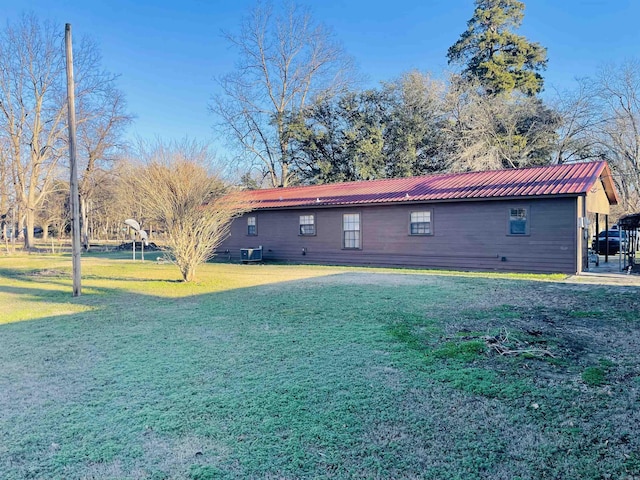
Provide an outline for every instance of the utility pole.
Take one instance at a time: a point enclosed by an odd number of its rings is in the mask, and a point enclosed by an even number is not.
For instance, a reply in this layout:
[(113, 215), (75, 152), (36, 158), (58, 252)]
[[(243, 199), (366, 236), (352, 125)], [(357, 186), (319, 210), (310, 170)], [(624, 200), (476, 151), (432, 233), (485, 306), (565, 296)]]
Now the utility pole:
[(65, 27), (66, 66), (67, 82), (69, 147), (70, 163), (70, 198), (72, 221), (72, 253), (73, 275), (73, 297), (81, 296), (81, 255), (78, 182), (76, 152), (76, 134), (75, 101), (73, 69), (73, 62), (71, 28), (71, 24), (67, 23)]

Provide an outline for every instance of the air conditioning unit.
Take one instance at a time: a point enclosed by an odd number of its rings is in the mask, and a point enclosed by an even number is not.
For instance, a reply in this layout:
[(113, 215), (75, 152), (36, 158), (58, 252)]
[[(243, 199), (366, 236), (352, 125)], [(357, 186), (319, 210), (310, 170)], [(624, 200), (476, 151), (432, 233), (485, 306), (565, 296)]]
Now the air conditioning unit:
[(258, 262), (262, 261), (262, 257), (263, 249), (261, 245), (257, 248), (241, 248), (241, 260), (243, 263), (254, 262)]

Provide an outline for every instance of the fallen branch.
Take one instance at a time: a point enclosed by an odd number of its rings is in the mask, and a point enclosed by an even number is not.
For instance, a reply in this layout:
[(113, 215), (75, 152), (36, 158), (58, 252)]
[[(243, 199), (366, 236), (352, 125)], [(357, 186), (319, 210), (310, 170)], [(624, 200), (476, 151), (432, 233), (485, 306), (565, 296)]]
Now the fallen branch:
[(502, 356), (530, 355), (538, 358), (545, 357), (557, 358), (554, 354), (547, 349), (534, 347), (520, 348), (524, 345), (528, 345), (528, 342), (522, 342), (516, 339), (510, 339), (509, 332), (504, 328), (502, 334), (497, 336), (485, 336), (483, 337), (488, 347)]
[(546, 357), (557, 358), (550, 351), (546, 349), (534, 348), (514, 349), (510, 349), (498, 344), (490, 344), (487, 342), (489, 347), (501, 355), (506, 356), (512, 355), (514, 356), (519, 355), (526, 354), (538, 357)]

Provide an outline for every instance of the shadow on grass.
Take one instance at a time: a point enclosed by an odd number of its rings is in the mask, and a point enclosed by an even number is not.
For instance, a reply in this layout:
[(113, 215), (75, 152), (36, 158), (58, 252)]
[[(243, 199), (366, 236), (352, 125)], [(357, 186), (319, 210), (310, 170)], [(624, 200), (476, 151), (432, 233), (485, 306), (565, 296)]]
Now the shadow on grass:
[[(633, 404), (631, 389), (616, 389), (615, 397), (574, 387), (579, 370), (568, 372), (534, 391), (539, 396), (502, 399), (470, 393), (450, 379), (477, 380), (479, 352), (444, 347), (458, 331), (475, 332), (508, 320), (511, 328), (540, 321), (549, 335), (573, 325), (593, 329), (602, 318), (593, 302), (586, 302), (588, 289), (560, 291), (538, 282), (513, 282), (437, 276), (393, 276), (353, 272), (177, 297), (138, 293), (121, 288), (88, 287), (97, 293), (71, 300), (69, 292), (54, 290), (55, 299), (91, 306), (100, 305), (99, 309), (0, 326), (2, 373), (0, 383), (0, 462), (5, 478), (354, 478), (508, 478), (514, 470), (523, 478), (596, 478), (606, 473), (621, 478), (633, 471), (638, 442), (639, 411), (619, 408)], [(498, 361), (494, 375), (482, 380), (507, 384), (516, 371), (536, 377), (535, 363), (525, 368)], [(29, 286), (0, 286), (0, 292), (32, 296), (38, 302), (55, 301), (28, 276)], [(608, 337), (620, 351), (631, 351), (638, 332), (622, 325)], [(532, 313), (500, 307), (506, 299), (519, 299)], [(569, 316), (573, 303), (581, 305), (589, 315)], [(405, 339), (391, 333), (396, 325), (406, 325)], [(548, 305), (551, 292), (560, 307)], [(547, 323), (535, 309), (544, 306)], [(424, 357), (431, 345), (438, 354)], [(56, 288), (68, 284), (56, 277)]]
[[(210, 282), (202, 285), (197, 282), (187, 283), (178, 278), (162, 278), (136, 277), (129, 275), (119, 275), (117, 271), (110, 275), (84, 274), (82, 278), (83, 294), (77, 298), (72, 296), (71, 274), (63, 269), (47, 268), (0, 268), (0, 293), (21, 297), (24, 303), (43, 303), (58, 304), (106, 308), (105, 297), (122, 297), (122, 304), (128, 304), (132, 310), (149, 303), (162, 305), (180, 298), (184, 301), (190, 298), (196, 303), (199, 296), (252, 288), (254, 286), (238, 287), (223, 283)], [(22, 319), (14, 320), (3, 318), (0, 311), (0, 324), (30, 321), (29, 312), (21, 308)], [(301, 280), (264, 281), (262, 284), (271, 285), (294, 283)], [(38, 306), (34, 305), (33, 320), (41, 320), (43, 315), (37, 315)], [(201, 290), (210, 288), (214, 291), (203, 294)], [(248, 272), (240, 272), (246, 277)], [(334, 275), (334, 273), (329, 273), (322, 276)], [(135, 298), (144, 299), (143, 303)], [(153, 291), (162, 293), (155, 295)], [(3, 282), (3, 278), (10, 281)], [(107, 282), (111, 286), (104, 286)]]
[[(371, 346), (387, 338), (376, 322), (367, 325), (360, 318), (350, 317), (341, 306), (350, 299), (367, 294), (368, 303), (381, 301), (371, 292), (355, 292), (309, 280), (279, 283), (277, 295), (273, 285), (246, 288), (179, 298), (143, 295), (115, 289), (97, 289), (110, 299), (103, 309), (1, 326), (3, 374), (0, 378), (0, 438), (7, 447), (0, 452), (5, 478), (48, 477), (122, 478), (141, 475), (162, 478), (202, 478), (201, 473), (215, 468), (221, 478), (288, 476), (331, 471), (344, 476), (361, 468), (358, 459), (350, 459), (349, 445), (362, 442), (368, 424), (375, 421), (374, 402), (383, 400), (370, 386), (386, 380), (380, 356)], [(46, 292), (30, 288), (4, 286), (1, 291), (51, 301)], [(373, 445), (357, 450), (357, 457), (380, 461)], [(319, 306), (319, 301), (327, 292), (335, 296), (331, 305)], [(399, 467), (391, 464), (385, 470), (396, 473)], [(74, 300), (82, 304), (91, 298), (83, 296)]]
[(89, 274), (83, 276), (83, 280), (95, 280), (116, 281), (137, 282), (150, 283), (157, 282), (155, 283), (178, 284), (185, 284), (184, 280), (178, 278), (172, 279), (159, 278), (155, 279), (151, 278), (143, 278), (128, 276), (119, 276), (115, 275), (111, 276), (105, 276), (99, 275)]

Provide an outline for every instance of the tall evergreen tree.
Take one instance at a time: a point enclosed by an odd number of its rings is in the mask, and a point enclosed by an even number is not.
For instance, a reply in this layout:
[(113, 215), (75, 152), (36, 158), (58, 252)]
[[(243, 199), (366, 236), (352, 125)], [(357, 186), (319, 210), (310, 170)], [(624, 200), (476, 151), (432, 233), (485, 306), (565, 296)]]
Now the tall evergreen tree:
[(456, 43), (449, 48), (447, 56), (450, 64), (460, 64), (464, 66), (462, 74), (466, 79), (479, 81), (489, 94), (494, 94), (518, 90), (528, 95), (535, 95), (543, 89), (543, 79), (539, 72), (545, 68), (547, 63), (546, 49), (537, 43), (531, 42), (524, 37), (512, 32), (521, 26), (524, 14), (524, 3), (517, 0), (475, 0), (476, 6), (473, 17), (467, 22), (467, 29)]

